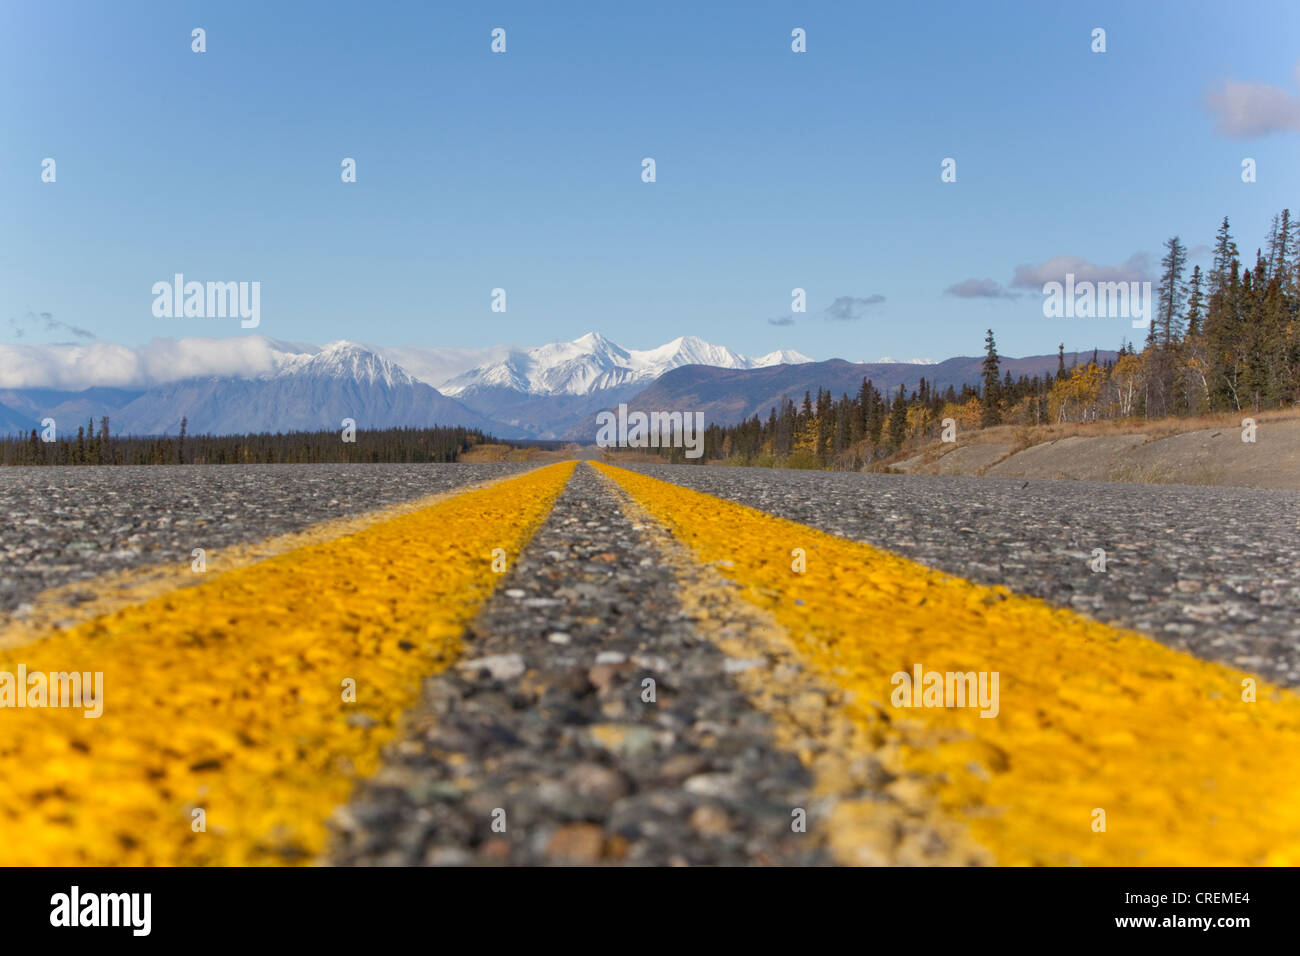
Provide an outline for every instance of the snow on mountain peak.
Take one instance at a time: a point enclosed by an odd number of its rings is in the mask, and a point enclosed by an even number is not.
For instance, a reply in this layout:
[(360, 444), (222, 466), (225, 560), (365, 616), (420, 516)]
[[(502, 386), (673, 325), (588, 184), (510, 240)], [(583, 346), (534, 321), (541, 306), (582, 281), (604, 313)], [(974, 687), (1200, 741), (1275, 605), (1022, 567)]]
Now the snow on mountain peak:
[(573, 340), (571, 344), (586, 350), (596, 351), (608, 348), (614, 344), (612, 342), (599, 333), (594, 331), (585, 334), (577, 339)]
[(794, 350), (781, 349), (772, 352), (753, 360), (755, 368), (767, 367), (786, 364), (791, 365), (810, 363), (814, 360)]
[(473, 368), (437, 386), (447, 395), (457, 395), (472, 387), (501, 387), (535, 395), (588, 394), (594, 391), (649, 382), (671, 369), (686, 365), (704, 365), (724, 368), (747, 369), (779, 364), (796, 364), (812, 360), (792, 350), (781, 350), (756, 359), (747, 358), (723, 346), (714, 345), (694, 336), (681, 336), (655, 348), (646, 350), (624, 349), (596, 332), (590, 332), (570, 342), (554, 343), (532, 348), (514, 349), (503, 359)]
[(417, 381), (399, 366), (364, 346), (347, 340), (338, 340), (324, 346), (314, 354), (303, 353), (286, 357), (277, 368), (275, 375), (310, 375), (331, 378), (349, 379), (370, 384), (382, 384), (389, 387), (411, 385)]
[[(810, 362), (810, 358), (791, 350), (780, 350), (752, 359), (694, 336), (680, 336), (654, 349), (625, 349), (593, 330), (572, 341), (550, 343), (530, 348), (501, 347), (479, 350), (459, 350), (375, 348), (344, 339), (318, 347), (277, 344), (273, 369), (262, 376), (306, 375), (392, 386), (424, 382), (453, 397), (472, 387), (495, 387), (537, 396), (584, 395), (607, 389), (647, 384), (669, 370), (689, 364), (734, 369), (745, 369)], [(414, 376), (407, 371), (409, 361), (414, 364)]]

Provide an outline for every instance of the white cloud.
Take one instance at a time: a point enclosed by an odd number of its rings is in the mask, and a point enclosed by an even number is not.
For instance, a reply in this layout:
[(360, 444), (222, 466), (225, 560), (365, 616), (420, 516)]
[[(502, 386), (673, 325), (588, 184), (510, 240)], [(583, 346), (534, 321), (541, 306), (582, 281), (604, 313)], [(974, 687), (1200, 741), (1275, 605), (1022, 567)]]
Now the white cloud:
[(1016, 267), (1011, 287), (1041, 290), (1046, 282), (1064, 282), (1067, 273), (1073, 274), (1075, 282), (1089, 281), (1093, 282), (1146, 281), (1151, 279), (1150, 268), (1150, 257), (1145, 253), (1135, 253), (1126, 261), (1114, 266), (1100, 265), (1078, 257), (1066, 256), (1055, 256), (1038, 265), (1027, 264)]
[(215, 339), (191, 338), (177, 340), (155, 339), (141, 351), (146, 380), (153, 383), (208, 376), (233, 376), (252, 377), (273, 372), (286, 354), (299, 354), (304, 350), (258, 336)]
[(316, 351), (315, 346), (299, 346), (254, 336), (230, 338), (155, 339), (146, 346), (132, 347), (99, 342), (87, 344), (21, 345), (0, 345), (0, 388), (41, 387), (76, 391), (93, 386), (146, 387), (192, 377), (235, 375), (249, 377), (274, 371), (287, 355)]
[[(1215, 132), (1227, 137), (1242, 139), (1254, 139), (1276, 132), (1300, 132), (1300, 95), (1288, 90), (1270, 85), (1227, 80), (1218, 88), (1207, 95), (1206, 104), (1216, 121)], [(1296, 84), (1300, 87), (1300, 65), (1296, 71)]]
[(366, 346), (381, 356), (398, 365), (415, 378), (438, 389), (457, 376), (484, 364), (492, 364), (502, 361), (514, 350), (514, 346), (500, 345), (480, 348), (424, 347), (413, 346), (395, 347)]

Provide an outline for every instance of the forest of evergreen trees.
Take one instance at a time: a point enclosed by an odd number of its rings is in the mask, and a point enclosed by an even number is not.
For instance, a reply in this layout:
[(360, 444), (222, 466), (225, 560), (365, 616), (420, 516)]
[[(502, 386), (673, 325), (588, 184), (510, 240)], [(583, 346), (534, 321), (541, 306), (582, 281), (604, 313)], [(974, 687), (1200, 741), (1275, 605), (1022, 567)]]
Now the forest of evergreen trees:
[(102, 418), (97, 432), (93, 420), (78, 429), (75, 437), (66, 435), (45, 443), (34, 429), (27, 438), (0, 438), (0, 465), (84, 465), (308, 463), (334, 462), (363, 463), (451, 462), (474, 445), (489, 439), (480, 431), (457, 427), (357, 429), (354, 441), (344, 442), (339, 431), (271, 433), (226, 436), (186, 435), (184, 420), (178, 437), (111, 437), (109, 418)]
[[(1246, 412), (1297, 405), (1300, 397), (1300, 231), (1287, 209), (1277, 216), (1251, 268), (1244, 266), (1226, 216), (1217, 233), (1208, 274), (1198, 266), (1186, 273), (1187, 252), (1179, 236), (1167, 240), (1155, 302), (1155, 314), (1141, 351), (1124, 343), (1115, 361), (1079, 363), (1066, 367), (1062, 345), (1055, 374), (1014, 379), (1001, 371), (992, 330), (987, 333), (981, 384), (938, 392), (923, 380), (908, 394), (900, 386), (864, 380), (858, 394), (833, 400), (831, 392), (806, 393), (799, 405), (788, 398), (763, 421), (757, 416), (732, 427), (711, 426), (705, 431), (705, 453), (695, 463), (724, 460), (740, 464), (856, 469), (893, 454), (912, 438), (938, 437), (943, 419), (952, 418), (960, 431), (1002, 424), (1023, 425)], [(680, 449), (662, 449), (661, 457), (686, 462)]]

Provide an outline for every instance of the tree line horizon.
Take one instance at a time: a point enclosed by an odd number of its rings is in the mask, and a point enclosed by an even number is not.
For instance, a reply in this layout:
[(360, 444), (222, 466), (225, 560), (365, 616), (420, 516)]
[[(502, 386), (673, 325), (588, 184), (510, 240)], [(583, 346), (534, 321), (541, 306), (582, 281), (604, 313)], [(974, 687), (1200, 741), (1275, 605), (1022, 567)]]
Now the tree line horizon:
[[(1300, 401), (1300, 230), (1287, 209), (1276, 215), (1252, 268), (1245, 268), (1226, 215), (1217, 231), (1210, 269), (1186, 271), (1188, 252), (1178, 235), (1165, 240), (1155, 313), (1140, 353), (1130, 341), (1122, 342), (1115, 359), (1098, 362), (1095, 348), (1091, 361), (1066, 367), (1064, 345), (1059, 345), (1057, 372), (1016, 378), (1002, 372), (992, 329), (987, 330), (980, 383), (939, 391), (923, 378), (910, 393), (903, 385), (879, 387), (865, 376), (857, 394), (833, 400), (830, 390), (807, 391), (799, 406), (788, 396), (762, 420), (757, 414), (740, 424), (706, 428), (703, 461), (855, 470), (896, 453), (911, 439), (939, 437), (944, 420), (951, 419), (960, 432), (1008, 424), (1031, 426), (1122, 419), (1145, 420), (1293, 407)], [(671, 461), (681, 460), (675, 449), (664, 449), (660, 456)]]
[[(946, 419), (962, 431), (1008, 424), (1027, 426), (1108, 420), (1192, 417), (1224, 411), (1257, 412), (1300, 403), (1300, 231), (1287, 208), (1276, 216), (1251, 268), (1245, 268), (1226, 215), (1217, 231), (1210, 269), (1186, 271), (1188, 253), (1178, 235), (1165, 241), (1154, 317), (1140, 353), (1129, 340), (1122, 343), (1115, 359), (1098, 362), (1096, 348), (1090, 361), (1066, 367), (1064, 345), (1058, 347), (1058, 371), (1035, 376), (1003, 374), (992, 328), (987, 331), (980, 382), (938, 390), (923, 378), (910, 392), (902, 385), (881, 389), (865, 376), (857, 394), (833, 400), (831, 390), (806, 391), (799, 406), (788, 396), (762, 420), (757, 414), (734, 426), (709, 425), (704, 431), (704, 453), (692, 463), (715, 461), (807, 467), (858, 468), (894, 454), (910, 440), (937, 437)], [(0, 438), (0, 463), (8, 465), (59, 464), (284, 463), (347, 462), (451, 462), (475, 444), (555, 447), (558, 442), (501, 440), (476, 429), (444, 426), (357, 430), (355, 442), (343, 442), (336, 431), (187, 436), (183, 418), (179, 436), (110, 436), (110, 418), (102, 417), (98, 434), (93, 419), (76, 433), (44, 443), (34, 428), (28, 436)], [(662, 448), (659, 455), (670, 461), (685, 461), (681, 449)]]

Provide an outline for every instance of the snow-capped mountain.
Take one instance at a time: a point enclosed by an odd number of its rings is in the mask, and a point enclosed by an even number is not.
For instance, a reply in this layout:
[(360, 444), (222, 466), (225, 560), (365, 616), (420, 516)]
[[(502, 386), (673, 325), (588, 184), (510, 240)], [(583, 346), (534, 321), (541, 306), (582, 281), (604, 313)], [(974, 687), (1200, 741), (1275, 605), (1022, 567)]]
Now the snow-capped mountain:
[(758, 358), (747, 358), (723, 346), (714, 345), (693, 336), (679, 337), (657, 348), (646, 350), (624, 349), (594, 331), (570, 342), (552, 343), (538, 347), (512, 350), (501, 360), (471, 369), (438, 385), (445, 394), (457, 396), (477, 388), (503, 388), (531, 395), (579, 395), (651, 382), (670, 369), (686, 365), (703, 365), (733, 369), (749, 369), (781, 364), (799, 364), (812, 360), (792, 350), (780, 350)]
[(522, 437), (528, 433), (473, 411), (413, 377), (397, 365), (357, 343), (339, 341), (313, 352), (281, 355), (274, 369), (250, 377), (218, 376), (187, 379), (151, 388), (111, 415), (116, 427), (131, 434), (176, 434), (181, 417), (187, 417), (190, 433), (248, 433), (266, 431), (337, 429), (344, 418), (352, 418), (360, 429), (408, 426), (457, 425), (482, 429), (502, 437)]
[[(319, 346), (249, 336), (229, 339), (158, 339), (142, 348), (106, 347), (87, 357), (84, 349), (56, 345), (26, 359), (41, 359), (50, 371), (19, 378), (21, 384), (0, 396), (0, 431), (26, 431), (55, 409), (60, 419), (109, 416), (114, 432), (141, 435), (175, 434), (184, 416), (191, 434), (338, 429), (343, 418), (353, 418), (359, 427), (455, 425), (477, 428), (502, 438), (565, 438), (596, 409), (637, 392), (670, 369), (698, 365), (738, 370), (809, 362), (796, 351), (780, 351), (752, 359), (694, 337), (682, 337), (650, 350), (626, 350), (593, 332), (574, 341), (527, 348), (501, 346), (484, 349), (376, 348), (343, 340)], [(103, 387), (75, 391), (36, 387), (41, 377), (59, 382), (71, 376)]]
[(479, 413), (547, 439), (576, 437), (574, 429), (599, 409), (633, 395), (670, 370), (686, 366), (704, 366), (731, 369), (753, 369), (785, 364), (800, 364), (811, 360), (795, 351), (783, 350), (753, 359), (695, 337), (679, 337), (655, 349), (639, 350), (623, 348), (597, 333), (590, 333), (570, 342), (552, 343), (532, 348), (512, 348), (496, 360), (469, 369), (438, 384), (439, 390)]
[(433, 347), (417, 346), (366, 346), (377, 354), (396, 364), (422, 382), (439, 389), (450, 380), (474, 368), (498, 362), (506, 358), (517, 349), (509, 345), (499, 345), (481, 348)]
[(396, 364), (364, 346), (345, 340), (339, 340), (323, 347), (317, 352), (284, 355), (272, 375), (262, 377), (297, 377), (302, 376), (343, 379), (371, 385), (381, 384), (389, 388), (416, 384), (418, 380)]

